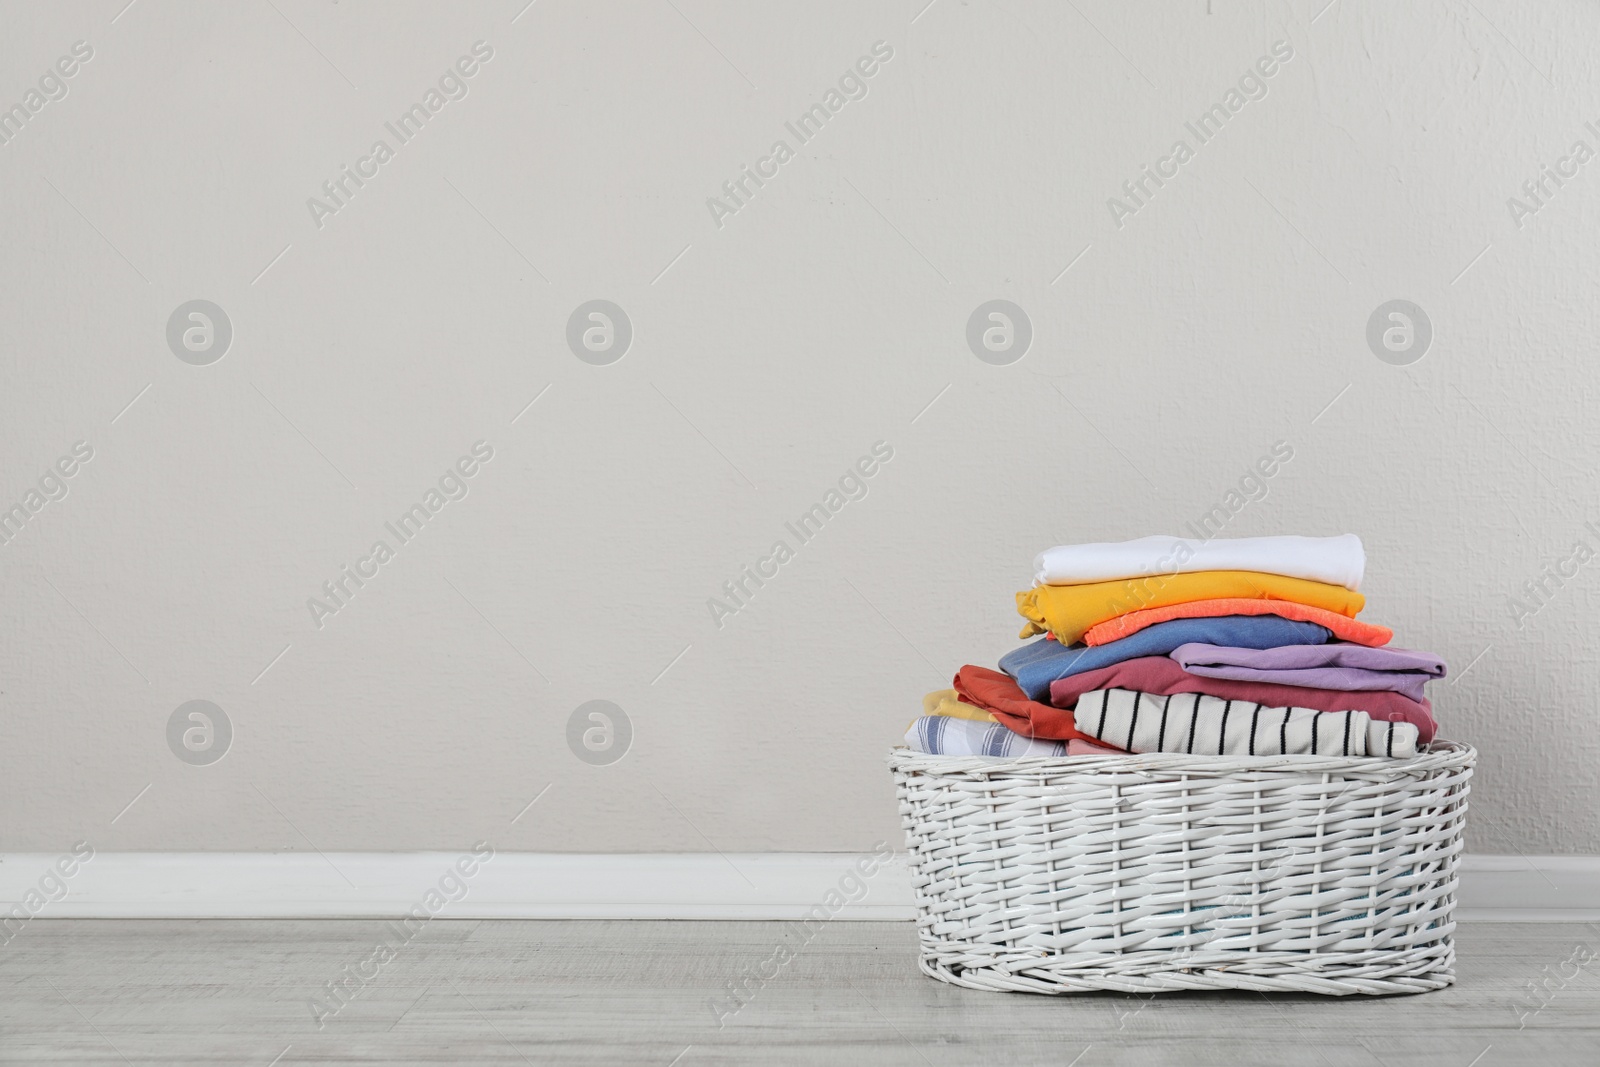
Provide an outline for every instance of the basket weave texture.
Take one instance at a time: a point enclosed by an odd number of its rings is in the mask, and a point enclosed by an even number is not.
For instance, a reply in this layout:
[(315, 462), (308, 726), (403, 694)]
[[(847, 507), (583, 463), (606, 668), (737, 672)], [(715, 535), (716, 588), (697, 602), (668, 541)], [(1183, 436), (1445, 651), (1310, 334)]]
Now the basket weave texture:
[(1442, 988), (1454, 982), (1453, 918), (1468, 791), (1476, 751), (1457, 742), (1437, 741), (1411, 759), (1294, 756), (1236, 757), (1169, 755), (1006, 759), (930, 756), (897, 749), (890, 754), (917, 898), (921, 969), (933, 978), (977, 989), (1051, 993), (1098, 990), (1145, 992), (1206, 989), (1306, 992), (1333, 995), (1412, 993)]

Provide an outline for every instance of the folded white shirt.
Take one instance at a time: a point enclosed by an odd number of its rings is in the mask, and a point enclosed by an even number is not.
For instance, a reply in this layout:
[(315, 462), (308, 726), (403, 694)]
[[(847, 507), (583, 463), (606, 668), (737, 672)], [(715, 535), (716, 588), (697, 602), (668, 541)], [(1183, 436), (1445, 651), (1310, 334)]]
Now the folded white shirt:
[(1360, 538), (1352, 533), (1327, 538), (1291, 535), (1201, 540), (1159, 535), (1122, 542), (1058, 546), (1039, 553), (1034, 562), (1036, 585), (1069, 585), (1210, 570), (1238, 570), (1262, 572), (1322, 582), (1358, 591), (1364, 573), (1365, 555)]

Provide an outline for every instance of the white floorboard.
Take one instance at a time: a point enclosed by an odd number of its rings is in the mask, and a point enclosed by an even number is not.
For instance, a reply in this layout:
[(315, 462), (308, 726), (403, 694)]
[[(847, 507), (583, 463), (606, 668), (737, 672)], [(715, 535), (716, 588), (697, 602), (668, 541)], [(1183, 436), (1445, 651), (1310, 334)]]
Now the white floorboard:
[[(1600, 964), (1569, 965), (1576, 947), (1600, 948), (1600, 928), (1592, 924), (1467, 924), (1459, 929), (1456, 986), (1425, 995), (1377, 998), (1221, 993), (1047, 997), (977, 992), (938, 983), (917, 971), (915, 929), (910, 923), (828, 922), (808, 942), (801, 924), (761, 922), (436, 921), (380, 965), (369, 964), (388, 924), (361, 920), (40, 920), (0, 947), (0, 1064), (98, 1067), (339, 1064), (616, 1065), (884, 1064), (911, 1067), (1030, 1064), (1083, 1067), (1193, 1064), (1223, 1067), (1593, 1067), (1600, 1059)], [(371, 975), (340, 1011), (317, 1018), (310, 1006), (348, 968)], [(794, 957), (752, 987), (742, 1006), (727, 999), (729, 983), (770, 959), (782, 944)], [(1549, 990), (1532, 1002), (1526, 984), (1542, 980)]]

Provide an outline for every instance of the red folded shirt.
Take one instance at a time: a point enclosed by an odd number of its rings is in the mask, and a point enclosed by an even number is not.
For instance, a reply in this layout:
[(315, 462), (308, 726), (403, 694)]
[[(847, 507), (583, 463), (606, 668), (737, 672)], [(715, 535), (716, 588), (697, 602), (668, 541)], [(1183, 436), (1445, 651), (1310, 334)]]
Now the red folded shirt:
[[(1344, 691), (1205, 677), (1188, 673), (1173, 660), (1163, 655), (1137, 658), (1051, 682), (1051, 707), (1027, 700), (1027, 728), (1013, 725), (1011, 719), (1000, 720), (1018, 732), (1045, 739), (1068, 739), (1084, 737), (1075, 727), (1072, 710), (1083, 693), (1115, 687), (1158, 695), (1201, 693), (1228, 699), (1245, 700), (1272, 707), (1304, 707), (1326, 712), (1360, 710), (1381, 721), (1411, 723), (1419, 729), (1419, 744), (1432, 740), (1437, 728), (1428, 699), (1417, 701), (1392, 691)], [(1001, 713), (991, 707), (998, 719)]]
[[(1075, 739), (1099, 742), (1094, 738), (1077, 730), (1071, 713), (1029, 699), (1012, 677), (1004, 673), (972, 665), (965, 665), (956, 673), (953, 684), (961, 701), (989, 711), (1003, 725), (1022, 735), (1068, 740)], [(1035, 723), (1045, 723), (1053, 732), (1045, 734), (1035, 733)]]

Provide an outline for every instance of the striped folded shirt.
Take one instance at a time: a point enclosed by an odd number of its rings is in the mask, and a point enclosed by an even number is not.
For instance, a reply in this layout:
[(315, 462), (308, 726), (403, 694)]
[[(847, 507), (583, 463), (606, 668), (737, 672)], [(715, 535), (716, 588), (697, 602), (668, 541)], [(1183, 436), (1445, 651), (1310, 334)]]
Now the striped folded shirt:
[(1082, 694), (1074, 712), (1077, 729), (1106, 743), (1138, 753), (1162, 752), (1219, 755), (1263, 755), (1296, 754), (1411, 757), (1417, 752), (1418, 730), (1413, 724), (1375, 721), (1364, 711), (1325, 712), (1302, 707), (1275, 707), (1192, 692), (1165, 696), (1122, 689), (1105, 689)]
[(1038, 740), (1021, 735), (1001, 725), (945, 716), (924, 716), (915, 721), (905, 735), (906, 745), (916, 752), (935, 755), (1016, 757), (1025, 756), (1061, 756), (1066, 754), (1066, 745), (1060, 741)]

